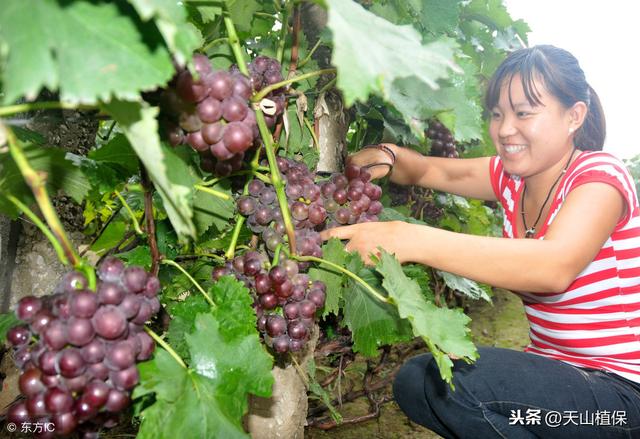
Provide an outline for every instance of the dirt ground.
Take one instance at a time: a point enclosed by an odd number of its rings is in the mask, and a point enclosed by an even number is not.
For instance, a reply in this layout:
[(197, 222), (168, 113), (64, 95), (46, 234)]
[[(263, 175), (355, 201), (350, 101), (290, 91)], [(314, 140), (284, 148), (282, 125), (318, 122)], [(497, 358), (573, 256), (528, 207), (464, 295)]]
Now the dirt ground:
[[(469, 309), (468, 314), (472, 319), (471, 327), (474, 341), (478, 346), (490, 346), (521, 350), (528, 344), (528, 327), (521, 302), (516, 296), (506, 290), (495, 290), (492, 305), (484, 301), (468, 301)], [(326, 431), (316, 428), (308, 427), (305, 432), (306, 439), (433, 439), (441, 437), (429, 430), (412, 422), (404, 415), (395, 402), (391, 401), (381, 406), (379, 418), (350, 425), (342, 425)], [(369, 404), (365, 397), (337, 408), (345, 419), (365, 415), (369, 410)], [(391, 395), (391, 386), (384, 389), (383, 395)]]

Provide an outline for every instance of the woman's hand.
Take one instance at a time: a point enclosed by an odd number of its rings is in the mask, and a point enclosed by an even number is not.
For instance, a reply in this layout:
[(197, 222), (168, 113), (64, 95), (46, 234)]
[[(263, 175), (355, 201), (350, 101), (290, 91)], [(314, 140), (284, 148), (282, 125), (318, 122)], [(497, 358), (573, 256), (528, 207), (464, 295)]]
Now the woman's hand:
[[(371, 180), (382, 178), (391, 172), (394, 161), (390, 153), (383, 151), (385, 150), (374, 148), (364, 148), (354, 154), (349, 156), (346, 160), (347, 164), (352, 164), (361, 167), (367, 167), (367, 171), (371, 174)], [(391, 150), (396, 145), (388, 144), (382, 144)]]
[(414, 241), (411, 237), (411, 224), (400, 221), (391, 221), (389, 222), (369, 222), (334, 228), (321, 232), (321, 236), (323, 240), (327, 240), (331, 238), (336, 238), (349, 241), (345, 247), (348, 252), (355, 251), (359, 253), (365, 263), (369, 265), (375, 265), (370, 255), (380, 256), (379, 248), (383, 248), (386, 252), (394, 254), (401, 263), (412, 261), (412, 250), (411, 246)]

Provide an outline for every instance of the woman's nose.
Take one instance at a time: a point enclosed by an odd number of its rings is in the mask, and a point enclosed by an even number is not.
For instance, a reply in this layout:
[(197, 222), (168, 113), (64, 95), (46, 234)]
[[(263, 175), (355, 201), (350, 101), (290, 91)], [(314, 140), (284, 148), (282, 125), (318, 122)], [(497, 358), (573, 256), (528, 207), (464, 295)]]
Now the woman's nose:
[(498, 134), (500, 138), (507, 138), (515, 134), (517, 131), (516, 127), (514, 123), (514, 119), (508, 115), (504, 115), (499, 122), (498, 130)]

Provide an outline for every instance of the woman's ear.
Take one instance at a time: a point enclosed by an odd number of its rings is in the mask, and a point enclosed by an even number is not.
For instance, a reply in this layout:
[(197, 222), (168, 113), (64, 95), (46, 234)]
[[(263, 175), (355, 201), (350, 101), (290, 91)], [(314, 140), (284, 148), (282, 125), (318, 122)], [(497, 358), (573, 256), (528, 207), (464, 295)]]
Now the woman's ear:
[(586, 104), (581, 101), (577, 101), (569, 110), (570, 124), (569, 128), (569, 132), (572, 133), (578, 130), (583, 124), (587, 114), (588, 108)]

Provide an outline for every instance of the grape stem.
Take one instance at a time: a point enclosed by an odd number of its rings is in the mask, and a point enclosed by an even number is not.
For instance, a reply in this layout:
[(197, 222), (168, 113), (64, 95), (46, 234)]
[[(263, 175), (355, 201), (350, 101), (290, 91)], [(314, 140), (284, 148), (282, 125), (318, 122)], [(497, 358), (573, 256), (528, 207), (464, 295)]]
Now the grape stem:
[(155, 222), (153, 208), (153, 186), (149, 178), (148, 174), (144, 165), (140, 161), (141, 177), (141, 181), (144, 192), (144, 207), (147, 238), (149, 245), (152, 259), (151, 270), (152, 273), (157, 276), (159, 269), (159, 262), (162, 257), (161, 257), (157, 242)]
[(173, 260), (163, 259), (160, 263), (173, 266), (182, 272), (194, 285), (205, 298), (213, 308), (217, 307), (211, 298), (194, 278), (183, 268)]
[(289, 18), (291, 11), (291, 3), (287, 1), (287, 3), (280, 13), (280, 19), (282, 26), (280, 31), (280, 35), (278, 41), (276, 56), (277, 61), (281, 64), (284, 56), (284, 52), (286, 41), (286, 36), (288, 32), (288, 24)]
[(127, 211), (131, 218), (133, 223), (135, 232), (139, 235), (143, 235), (143, 231), (141, 230), (140, 225), (133, 211), (124, 198), (119, 192), (120, 191), (115, 190), (114, 192), (123, 205), (123, 206)]
[(305, 73), (301, 75), (290, 78), (284, 80), (270, 85), (262, 89), (252, 97), (252, 102), (259, 102), (266, 97), (269, 93), (286, 85), (304, 80), (312, 77), (317, 76), (324, 74), (328, 74), (337, 72), (335, 68), (329, 68)]
[[(225, 253), (225, 257), (229, 260), (233, 258), (235, 254), (235, 251), (240, 232), (245, 221), (245, 217), (239, 213), (236, 216), (236, 222), (228, 249)], [(245, 183), (242, 194), (245, 197), (248, 193), (248, 187), (250, 180), (247, 180)], [(260, 150), (256, 151), (256, 156), (259, 156), (259, 151)]]
[(226, 37), (220, 37), (222, 38), (218, 38), (214, 39), (203, 46), (201, 50), (204, 54), (209, 49), (214, 46), (223, 43), (227, 42), (230, 40)]
[(18, 140), (12, 130), (0, 122), (0, 136), (4, 135), (9, 144), (10, 154), (18, 167), (24, 179), (32, 191), (38, 205), (47, 223), (53, 234), (60, 244), (66, 257), (67, 262), (77, 268), (82, 264), (80, 259), (68, 238), (53, 206), (46, 190), (46, 175), (32, 168), (27, 159)]
[(315, 52), (320, 46), (322, 42), (322, 38), (319, 38), (312, 49), (309, 52), (303, 60), (298, 63), (298, 69), (302, 68), (302, 67), (308, 63)]
[(63, 265), (68, 265), (68, 261), (60, 244), (53, 234), (34, 212), (14, 196), (10, 194), (3, 193), (3, 196), (7, 198), (10, 201), (32, 221), (48, 239), (54, 248), (60, 261), (61, 261)]
[(256, 118), (267, 157), (271, 176), (271, 182), (274, 187), (282, 215), (285, 228), (289, 243), (289, 249), (291, 254), (296, 254), (296, 249), (295, 234), (287, 199), (285, 192), (284, 184), (277, 165), (276, 156), (273, 146), (272, 138), (267, 126), (263, 113), (260, 109), (255, 109)]
[(228, 37), (228, 41), (234, 54), (240, 72), (249, 77), (249, 72), (243, 55), (243, 51), (233, 21), (230, 17), (226, 1), (224, 4), (224, 23), (227, 31)]
[(274, 252), (274, 256), (271, 265), (273, 267), (277, 266), (279, 262), (279, 258), (282, 247), (282, 243), (281, 243), (279, 244), (278, 244)]
[(188, 369), (187, 365), (183, 360), (168, 343), (167, 343), (156, 333), (152, 329), (147, 326), (143, 327), (147, 333), (162, 347), (172, 356), (179, 365), (186, 369)]
[(197, 184), (193, 186), (195, 189), (212, 195), (225, 200), (230, 200), (233, 198), (227, 194), (208, 187)]
[(38, 102), (26, 103), (2, 107), (0, 107), (0, 117), (32, 111), (36, 110), (55, 109), (80, 110), (89, 110), (98, 109), (94, 106), (81, 104), (53, 101), (51, 102)]
[(361, 278), (354, 273), (330, 261), (320, 258), (312, 256), (303, 256), (291, 255), (290, 257), (293, 259), (304, 262), (316, 262), (327, 265), (345, 274), (353, 279), (357, 282), (361, 284), (372, 296), (381, 302), (386, 303), (393, 303), (389, 298), (383, 296), (375, 290), (372, 286), (367, 283)]

